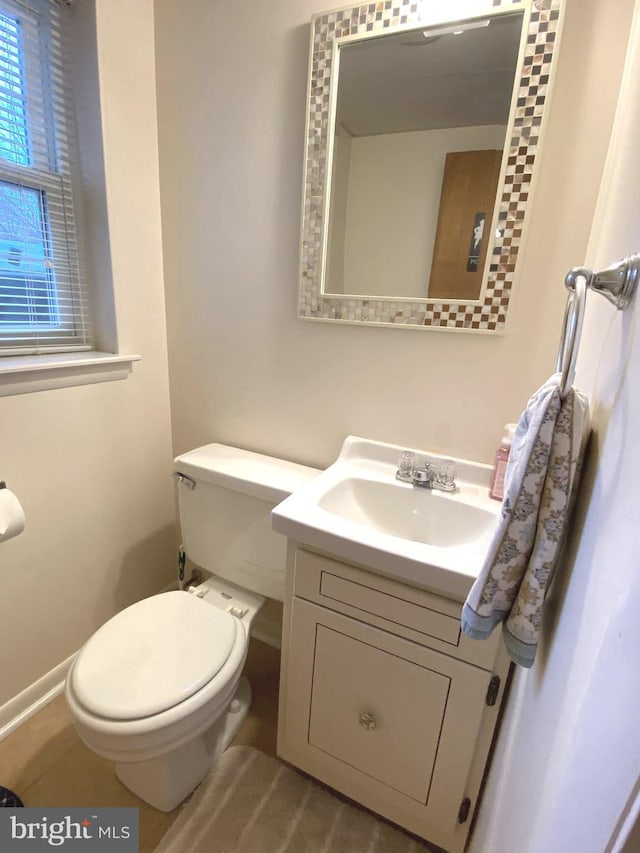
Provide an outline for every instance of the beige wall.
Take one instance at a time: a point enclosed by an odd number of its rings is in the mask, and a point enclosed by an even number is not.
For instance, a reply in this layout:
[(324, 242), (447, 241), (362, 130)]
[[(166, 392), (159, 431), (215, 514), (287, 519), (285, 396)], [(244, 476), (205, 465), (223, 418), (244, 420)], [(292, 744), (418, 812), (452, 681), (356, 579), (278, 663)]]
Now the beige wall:
[(523, 252), (522, 277), (512, 303), (507, 333), (501, 337), (304, 322), (296, 318), (301, 185), (310, 14), (336, 5), (329, 0), (289, 0), (237, 4), (193, 0), (186, 15), (181, 0), (156, 0), (156, 40), (163, 233), (174, 438), (177, 452), (214, 439), (317, 465), (330, 464), (348, 433), (490, 461), (505, 423), (517, 417), (529, 395), (553, 369), (564, 303), (563, 276), (570, 266), (582, 264), (608, 137), (622, 58), (618, 47), (626, 19), (605, 13), (605, 5), (595, 0), (569, 0), (565, 34), (529, 239)]
[(28, 519), (25, 534), (0, 545), (0, 706), (76, 651), (94, 630), (111, 615), (134, 600), (160, 589), (170, 580), (175, 558), (173, 489), (169, 475), (171, 451), (157, 163), (152, 0), (97, 0), (99, 71), (101, 86), (108, 218), (115, 297), (121, 351), (143, 356), (127, 380), (0, 398), (0, 475), (20, 497)]

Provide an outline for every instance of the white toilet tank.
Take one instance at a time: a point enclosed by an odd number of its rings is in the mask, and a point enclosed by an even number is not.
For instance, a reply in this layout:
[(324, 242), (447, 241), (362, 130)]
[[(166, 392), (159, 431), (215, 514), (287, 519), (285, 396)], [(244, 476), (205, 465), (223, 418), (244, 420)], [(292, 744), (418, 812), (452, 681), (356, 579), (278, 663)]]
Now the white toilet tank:
[(283, 601), (286, 554), (286, 538), (272, 530), (270, 516), (272, 508), (320, 473), (316, 469), (256, 453), (220, 444), (209, 444), (176, 457), (174, 461), (174, 470), (178, 480), (178, 495), (183, 544), (188, 557), (198, 566), (233, 583), (267, 597)]

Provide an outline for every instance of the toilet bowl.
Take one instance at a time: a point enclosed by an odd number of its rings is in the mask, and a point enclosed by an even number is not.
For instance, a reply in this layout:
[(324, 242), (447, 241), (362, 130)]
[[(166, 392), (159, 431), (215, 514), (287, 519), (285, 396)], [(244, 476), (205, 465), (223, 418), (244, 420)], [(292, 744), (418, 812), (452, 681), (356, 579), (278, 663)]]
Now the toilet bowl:
[(208, 445), (174, 460), (179, 478), (179, 507), (186, 553), (206, 570), (216, 563), (225, 573), (224, 578), (212, 574), (203, 584), (188, 591), (171, 591), (137, 602), (114, 616), (93, 635), (78, 654), (68, 674), (65, 693), (70, 714), (81, 739), (97, 754), (116, 762), (116, 775), (126, 786), (152, 806), (170, 812), (195, 788), (235, 735), (250, 708), (251, 690), (242, 674), (251, 626), (267, 595), (283, 600), (284, 586), (285, 541), (270, 529), (271, 507), (318, 473), (313, 469), (220, 445)]
[(78, 733), (86, 745), (101, 756), (116, 762), (116, 775), (140, 797), (162, 811), (170, 811), (193, 790), (236, 733), (250, 706), (250, 687), (240, 678), (247, 652), (250, 623), (263, 600), (254, 595), (251, 601), (231, 599), (245, 614), (240, 619), (218, 605), (231, 600), (220, 596), (231, 587), (219, 579), (210, 579), (193, 593), (175, 591), (157, 595), (130, 606), (110, 620), (90, 639), (75, 660), (67, 678), (66, 700)]

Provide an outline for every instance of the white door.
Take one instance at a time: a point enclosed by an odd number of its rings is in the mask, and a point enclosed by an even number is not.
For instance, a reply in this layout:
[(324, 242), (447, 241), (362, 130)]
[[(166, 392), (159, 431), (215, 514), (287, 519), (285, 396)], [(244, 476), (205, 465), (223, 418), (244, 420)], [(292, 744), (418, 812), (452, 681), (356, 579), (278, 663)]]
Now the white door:
[[(527, 727), (515, 720), (500, 771), (502, 796), (486, 803), (491, 827), (489, 843), (477, 833), (470, 850), (495, 853), (608, 853), (621, 851), (634, 821), (640, 766), (640, 679), (638, 661), (640, 645), (640, 527), (637, 522), (640, 493), (640, 292), (628, 310), (621, 314), (593, 292), (588, 300), (575, 385), (590, 394), (595, 438), (582, 487), (570, 556), (557, 596), (555, 615), (547, 629), (545, 661), (522, 686), (521, 720), (532, 705), (536, 708), (536, 725)], [(637, 0), (620, 100), (587, 256), (575, 259), (575, 265), (599, 269), (640, 249), (640, 4)], [(527, 776), (535, 755), (546, 756), (536, 764), (546, 769), (542, 782)], [(519, 826), (529, 813), (537, 816), (529, 832), (514, 845)], [(527, 786), (528, 797), (517, 796)]]
[[(584, 521), (571, 577), (589, 579), (581, 585), (579, 649), (571, 665), (572, 701), (558, 742), (565, 748), (553, 800), (548, 801), (546, 836), (541, 839), (540, 850), (613, 851), (623, 842), (625, 813), (635, 798), (640, 770), (640, 731), (638, 727), (640, 684), (637, 654), (640, 647), (640, 537), (638, 531), (638, 508), (640, 497), (640, 292), (636, 292), (633, 304), (622, 314), (596, 294), (589, 294), (575, 383), (590, 394), (596, 440), (593, 448), (595, 476)], [(640, 4), (636, 2), (635, 18), (617, 114), (586, 259), (587, 266), (598, 270), (640, 249)]]

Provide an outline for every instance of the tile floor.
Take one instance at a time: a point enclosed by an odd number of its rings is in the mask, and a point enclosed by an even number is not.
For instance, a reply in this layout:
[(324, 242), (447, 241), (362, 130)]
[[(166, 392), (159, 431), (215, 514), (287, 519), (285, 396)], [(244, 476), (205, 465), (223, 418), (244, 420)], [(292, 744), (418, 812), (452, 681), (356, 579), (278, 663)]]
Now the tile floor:
[[(140, 830), (140, 853), (151, 853), (180, 811), (180, 807), (167, 814), (159, 812), (139, 799), (117, 780), (111, 763), (92, 753), (78, 738), (68, 715), (62, 695), (0, 743), (0, 783), (18, 793), (29, 807), (46, 806), (118, 806), (139, 808)], [(233, 743), (252, 745), (271, 755), (275, 755), (276, 743), (280, 652), (252, 638), (245, 669), (253, 690), (253, 699), (251, 711)]]

